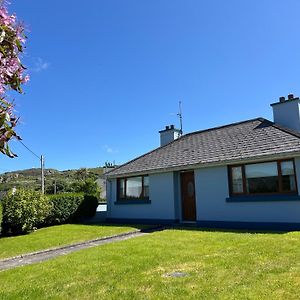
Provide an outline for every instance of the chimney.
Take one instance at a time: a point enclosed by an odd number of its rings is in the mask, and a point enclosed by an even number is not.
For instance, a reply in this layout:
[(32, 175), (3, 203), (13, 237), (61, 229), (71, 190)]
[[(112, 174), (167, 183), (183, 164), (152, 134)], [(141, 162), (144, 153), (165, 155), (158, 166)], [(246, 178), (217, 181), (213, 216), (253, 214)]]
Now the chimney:
[(160, 146), (163, 146), (170, 143), (171, 142), (179, 138), (180, 136), (180, 130), (175, 128), (174, 124), (169, 126), (166, 126), (164, 130), (159, 131), (160, 135)]
[(299, 97), (294, 97), (294, 95), (293, 94), (289, 94), (287, 98), (287, 99), (284, 97), (280, 97), (278, 102), (271, 104), (271, 106), (273, 109), (273, 115), (274, 123), (277, 124), (281, 125), (287, 128), (300, 132), (300, 101)]

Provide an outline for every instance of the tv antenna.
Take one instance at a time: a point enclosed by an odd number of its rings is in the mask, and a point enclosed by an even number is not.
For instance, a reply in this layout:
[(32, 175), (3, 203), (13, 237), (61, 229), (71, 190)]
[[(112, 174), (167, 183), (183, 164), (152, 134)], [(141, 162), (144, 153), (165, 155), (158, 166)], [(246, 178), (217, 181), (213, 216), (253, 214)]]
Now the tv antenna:
[(179, 101), (179, 112), (177, 114), (178, 118), (179, 116), (180, 126), (180, 137), (183, 133), (183, 129), (182, 120), (182, 112), (181, 101)]

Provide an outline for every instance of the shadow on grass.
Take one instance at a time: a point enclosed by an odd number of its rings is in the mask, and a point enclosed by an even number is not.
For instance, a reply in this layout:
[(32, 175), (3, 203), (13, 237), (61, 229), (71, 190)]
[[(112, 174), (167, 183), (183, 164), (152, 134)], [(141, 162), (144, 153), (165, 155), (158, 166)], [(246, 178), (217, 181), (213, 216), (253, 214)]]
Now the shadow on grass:
[(86, 225), (98, 227), (131, 227), (141, 231), (148, 230), (155, 228), (161, 227), (161, 226), (150, 224), (152, 225), (146, 224), (126, 224), (114, 223), (110, 223), (103, 221), (105, 222), (94, 223), (84, 222), (76, 223), (72, 223), (70, 224), (82, 225)]
[(243, 233), (252, 234), (285, 234), (296, 230), (273, 230), (253, 229), (249, 229), (245, 228), (245, 229), (224, 228), (209, 228), (203, 227), (189, 226), (177, 224), (174, 225), (166, 226), (165, 227), (166, 229), (179, 230), (197, 231), (206, 232), (210, 232), (231, 233), (235, 233), (239, 234)]
[(197, 227), (196, 225), (176, 224), (168, 224), (170, 225), (162, 224), (137, 224), (129, 223), (125, 224), (117, 223), (111, 223), (103, 221), (103, 222), (96, 223), (82, 222), (78, 224), (86, 225), (95, 226), (116, 227), (114, 226), (123, 227), (131, 227), (142, 231), (143, 232), (151, 232), (165, 230), (176, 230), (181, 231), (186, 230), (191, 231), (210, 232), (235, 233), (239, 234), (243, 233), (250, 234), (285, 234), (296, 230), (275, 230), (253, 229), (248, 228), (243, 229), (225, 228), (217, 228)]
[[(251, 234), (283, 234), (298, 230), (294, 228), (290, 228), (284, 225), (274, 223), (257, 225), (247, 222), (243, 222), (236, 224), (221, 224), (217, 224), (217, 226), (202, 226), (198, 224), (194, 223), (189, 224), (179, 223), (167, 224), (153, 223), (149, 223), (139, 220), (137, 224), (134, 223), (134, 220), (126, 223), (111, 223), (105, 220), (105, 218), (101, 219), (97, 218), (93, 218), (89, 219), (83, 220), (79, 224), (98, 226), (121, 226), (132, 227), (141, 230), (152, 230), (154, 231), (162, 228), (166, 229), (183, 230), (210, 232), (246, 233)], [(236, 225), (237, 227), (233, 226)]]

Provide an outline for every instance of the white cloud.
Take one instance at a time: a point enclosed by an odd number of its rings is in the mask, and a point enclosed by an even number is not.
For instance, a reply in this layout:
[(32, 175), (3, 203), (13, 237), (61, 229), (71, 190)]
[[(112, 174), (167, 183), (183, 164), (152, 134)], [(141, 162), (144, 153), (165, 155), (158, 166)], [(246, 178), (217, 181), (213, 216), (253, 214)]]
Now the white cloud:
[(111, 154), (112, 153), (118, 153), (118, 150), (114, 149), (111, 147), (107, 145), (104, 145), (103, 148), (106, 152)]
[(48, 69), (50, 65), (50, 63), (49, 62), (45, 62), (42, 58), (38, 57), (35, 62), (33, 68), (30, 69), (35, 72), (40, 72)]

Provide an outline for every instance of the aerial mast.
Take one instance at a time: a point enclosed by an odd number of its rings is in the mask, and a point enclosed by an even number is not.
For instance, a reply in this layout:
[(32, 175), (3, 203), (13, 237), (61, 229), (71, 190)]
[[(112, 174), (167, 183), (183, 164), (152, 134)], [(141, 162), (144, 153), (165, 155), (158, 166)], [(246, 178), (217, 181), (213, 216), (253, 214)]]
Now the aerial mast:
[(179, 113), (176, 115), (179, 117), (180, 125), (180, 137), (183, 133), (183, 129), (182, 120), (182, 114), (181, 101), (179, 101)]

